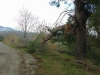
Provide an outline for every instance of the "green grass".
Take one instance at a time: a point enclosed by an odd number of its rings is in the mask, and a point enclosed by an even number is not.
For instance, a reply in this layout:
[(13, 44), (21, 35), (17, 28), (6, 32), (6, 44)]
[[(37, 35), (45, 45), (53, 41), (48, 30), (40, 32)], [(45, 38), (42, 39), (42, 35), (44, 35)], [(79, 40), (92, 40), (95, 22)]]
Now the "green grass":
[(2, 40), (4, 39), (0, 39), (0, 42), (4, 41)]
[(26, 48), (20, 48), (19, 50), (24, 51), (22, 52), (27, 52)]
[[(42, 75), (40, 74), (46, 75), (100, 75), (100, 74), (97, 73), (96, 71), (86, 70), (86, 67), (79, 64), (77, 64), (74, 62), (72, 62), (73, 58), (73, 56), (65, 55), (66, 54), (61, 54), (54, 52), (56, 53), (49, 52), (46, 52), (42, 53), (34, 53), (33, 55), (37, 58), (38, 58), (39, 63), (38, 61), (38, 64), (39, 68), (36, 72), (36, 73)], [(43, 61), (39, 61), (41, 59)]]
[[(31, 55), (35, 56), (38, 61), (37, 65), (39, 66), (39, 67), (36, 72), (37, 75), (100, 75), (97, 71), (93, 70), (95, 68), (93, 68), (90, 70), (86, 70), (86, 66), (76, 63), (72, 61), (74, 58), (73, 56), (68, 55), (64, 54), (60, 54), (56, 52), (44, 51), (39, 53), (34, 53)], [(26, 52), (26, 49), (24, 48), (20, 48), (19, 50)], [(19, 49), (14, 45), (10, 45), (11, 47)]]
[(19, 48), (15, 45), (11, 44), (5, 44), (7, 45), (18, 50), (25, 52), (27, 52), (27, 49), (25, 48)]

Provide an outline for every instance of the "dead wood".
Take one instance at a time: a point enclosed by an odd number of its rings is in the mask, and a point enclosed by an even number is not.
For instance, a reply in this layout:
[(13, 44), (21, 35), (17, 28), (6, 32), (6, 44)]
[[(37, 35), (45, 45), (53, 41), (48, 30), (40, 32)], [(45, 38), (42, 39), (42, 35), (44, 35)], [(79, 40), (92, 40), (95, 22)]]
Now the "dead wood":
[(86, 67), (86, 70), (93, 70), (99, 72), (100, 70), (98, 67), (92, 65), (87, 62), (80, 60), (72, 60), (75, 62), (81, 64), (85, 67)]
[(58, 31), (63, 30), (65, 25), (61, 25), (63, 26), (60, 26), (52, 30), (52, 31), (47, 37), (43, 38), (43, 45), (46, 41), (50, 40), (53, 36), (55, 36)]
[(64, 30), (64, 32), (68, 32), (72, 34), (74, 34), (73, 30), (73, 26), (69, 24), (64, 24), (64, 25), (57, 27), (51, 31), (49, 35), (46, 36), (48, 37), (43, 38), (43, 43), (42, 41), (43, 45), (46, 41), (50, 40), (53, 36), (55, 36), (58, 31)]

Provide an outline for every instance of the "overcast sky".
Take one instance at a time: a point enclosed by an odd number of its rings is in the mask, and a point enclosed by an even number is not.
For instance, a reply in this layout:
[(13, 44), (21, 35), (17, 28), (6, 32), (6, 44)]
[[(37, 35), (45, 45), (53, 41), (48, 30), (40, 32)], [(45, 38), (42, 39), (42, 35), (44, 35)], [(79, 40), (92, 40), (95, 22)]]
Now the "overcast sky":
[(15, 28), (17, 27), (17, 24), (15, 20), (13, 19), (16, 18), (19, 13), (19, 10), (23, 8), (23, 6), (29, 10), (31, 13), (32, 11), (32, 14), (40, 18), (38, 19), (41, 21), (45, 20), (48, 24), (49, 23), (53, 24), (56, 20), (61, 12), (65, 9), (65, 5), (63, 3), (63, 6), (59, 7), (61, 8), (57, 8), (56, 6), (50, 6), (49, 4), (50, 0), (0, 0), (0, 25), (3, 26)]

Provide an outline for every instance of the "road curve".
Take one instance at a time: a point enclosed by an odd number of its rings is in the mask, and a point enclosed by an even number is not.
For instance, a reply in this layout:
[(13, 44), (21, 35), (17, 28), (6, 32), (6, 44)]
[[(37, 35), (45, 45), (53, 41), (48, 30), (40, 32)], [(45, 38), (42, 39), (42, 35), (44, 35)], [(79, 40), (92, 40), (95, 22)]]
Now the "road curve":
[(36, 65), (36, 61), (37, 63), (36, 59), (29, 54), (24, 52), (22, 52), (18, 50), (12, 48), (6, 45), (1, 42), (0, 43), (0, 75), (34, 75), (36, 67), (37, 69), (38, 67)]

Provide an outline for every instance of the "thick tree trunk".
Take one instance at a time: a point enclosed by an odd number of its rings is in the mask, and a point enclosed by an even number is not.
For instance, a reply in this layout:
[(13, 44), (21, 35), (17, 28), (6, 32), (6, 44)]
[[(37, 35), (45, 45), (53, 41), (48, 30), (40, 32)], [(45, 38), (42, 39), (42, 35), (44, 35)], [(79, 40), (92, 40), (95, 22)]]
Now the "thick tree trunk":
[(26, 33), (24, 31), (24, 40), (26, 37)]
[[(84, 60), (86, 56), (86, 22), (88, 17), (87, 17), (87, 14), (86, 14), (87, 12), (85, 11), (84, 5), (83, 3), (82, 0), (76, 0), (76, 4), (75, 4), (75, 15), (77, 19), (77, 22), (76, 21), (77, 29), (76, 29), (76, 53), (75, 53), (75, 59), (78, 59), (78, 60)], [(84, 1), (84, 0), (83, 1)]]
[(84, 31), (84, 29), (80, 27), (78, 27), (76, 31), (76, 47), (77, 51), (76, 49), (75, 59), (82, 60), (84, 60), (86, 56), (86, 31)]

